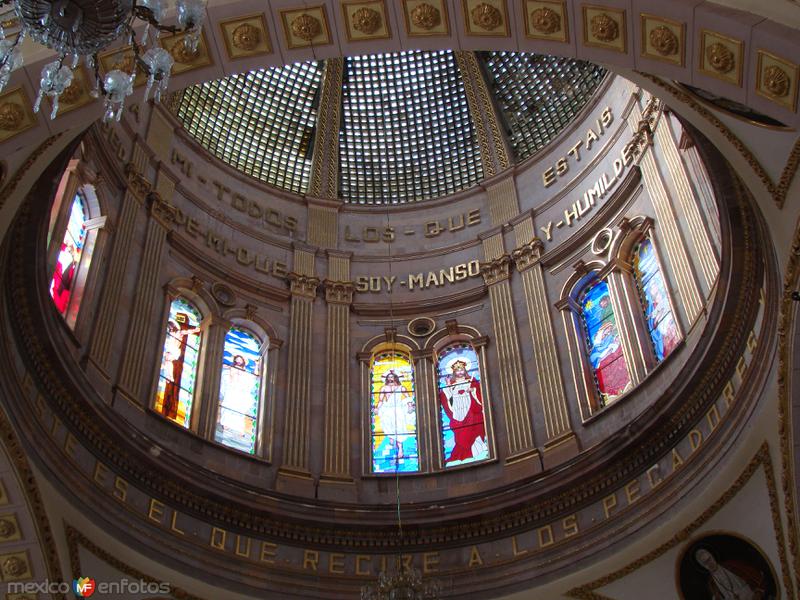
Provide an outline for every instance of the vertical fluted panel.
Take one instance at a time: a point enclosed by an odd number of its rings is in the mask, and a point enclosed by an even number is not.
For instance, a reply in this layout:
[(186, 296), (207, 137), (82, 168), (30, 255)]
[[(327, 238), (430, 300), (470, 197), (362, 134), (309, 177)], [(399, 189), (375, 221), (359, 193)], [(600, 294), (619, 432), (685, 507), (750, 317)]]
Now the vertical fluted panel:
[(534, 358), (540, 389), (548, 439), (557, 437), (571, 430), (567, 408), (563, 382), (559, 366), (552, 322), (544, 286), (544, 278), (541, 264), (537, 263), (522, 272), (523, 281), (534, 349)]
[(309, 471), (309, 425), (311, 369), (311, 331), (312, 299), (293, 294), (291, 301), (290, 318), (290, 333), (288, 343), (288, 358), (289, 366), (287, 382), (285, 434), (284, 443), (284, 466), (303, 471)]
[[(652, 148), (647, 147), (642, 154), (639, 165), (641, 169), (645, 187), (651, 196), (656, 215), (656, 226), (664, 245), (677, 281), (679, 295), (686, 312), (688, 323), (693, 323), (702, 310), (702, 300), (679, 228), (672, 204), (653, 155)], [(627, 119), (632, 130), (637, 132), (642, 114), (636, 107)]]
[(148, 223), (145, 243), (127, 338), (127, 342), (118, 384), (130, 394), (133, 399), (141, 400), (142, 381), (146, 379), (145, 374), (149, 372), (144, 366), (145, 356), (152, 354), (152, 343), (147, 334), (151, 324), (151, 317), (155, 300), (162, 297), (158, 289), (158, 279), (164, 242), (166, 237), (166, 227), (156, 218), (151, 217)]
[(512, 304), (509, 281), (505, 279), (489, 286), (493, 324), (497, 343), (498, 359), (503, 368), (498, 371), (506, 416), (507, 437), (511, 457), (533, 447), (533, 440), (530, 413), (527, 401), (523, 376), (523, 367), (519, 347), (519, 342)]
[(677, 145), (667, 123), (663, 122), (656, 128), (655, 138), (664, 155), (667, 168), (671, 175), (677, 194), (681, 209), (688, 225), (693, 244), (696, 250), (697, 262), (700, 266), (707, 290), (712, 287), (719, 271), (719, 263), (713, 248), (708, 231), (704, 225), (698, 201), (693, 192), (685, 166), (678, 152)]
[(337, 477), (350, 477), (349, 460), (349, 372), (348, 365), (349, 343), (349, 304), (329, 303), (327, 311), (328, 320), (327, 339), (328, 350), (326, 363), (325, 448), (324, 474)]

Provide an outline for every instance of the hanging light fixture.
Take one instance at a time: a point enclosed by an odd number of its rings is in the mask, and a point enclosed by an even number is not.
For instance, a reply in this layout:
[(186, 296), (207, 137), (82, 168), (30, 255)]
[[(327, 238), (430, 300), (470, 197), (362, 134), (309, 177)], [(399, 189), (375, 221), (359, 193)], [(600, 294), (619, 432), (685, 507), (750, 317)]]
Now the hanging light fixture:
[[(193, 54), (197, 52), (205, 11), (205, 0), (177, 0), (177, 26), (164, 25), (162, 21), (166, 12), (166, 0), (0, 0), (0, 5), (12, 4), (22, 30), (12, 42), (0, 25), (0, 91), (5, 87), (13, 70), (23, 66), (21, 44), (26, 37), (55, 51), (59, 57), (44, 66), (41, 72), (40, 87), (33, 111), (38, 112), (43, 96), (49, 96), (52, 104), (51, 120), (57, 115), (59, 97), (72, 83), (74, 70), (81, 59), (94, 74), (93, 96), (103, 96), (105, 109), (104, 121), (120, 120), (125, 100), (132, 92), (137, 70), (147, 74), (146, 100), (155, 85), (154, 99), (157, 103), (167, 87), (174, 59), (159, 43), (160, 32), (186, 33), (183, 42), (188, 53)], [(130, 73), (117, 68), (101, 76), (99, 69), (98, 53), (123, 36), (132, 49), (133, 59)], [(146, 24), (141, 39), (137, 40), (132, 26), (137, 19)]]
[[(361, 588), (361, 600), (439, 600), (439, 587), (437, 583), (432, 581), (425, 582), (419, 571), (402, 559), (403, 531), (402, 525), (399, 477), (399, 456), (395, 456), (395, 465), (396, 511), (397, 523), (398, 551), (393, 566), (387, 566), (379, 574), (376, 585), (365, 586)], [(394, 331), (395, 327), (394, 318), (393, 287), (389, 286), (389, 307), (390, 329)], [(392, 273), (392, 249), (390, 241), (388, 245), (389, 280), (393, 280)], [(386, 114), (386, 104), (389, 100), (385, 92), (381, 96), (381, 105), (382, 113)], [(386, 229), (390, 229), (390, 218), (389, 203), (386, 207)], [(392, 336), (392, 354), (396, 350), (394, 338)]]

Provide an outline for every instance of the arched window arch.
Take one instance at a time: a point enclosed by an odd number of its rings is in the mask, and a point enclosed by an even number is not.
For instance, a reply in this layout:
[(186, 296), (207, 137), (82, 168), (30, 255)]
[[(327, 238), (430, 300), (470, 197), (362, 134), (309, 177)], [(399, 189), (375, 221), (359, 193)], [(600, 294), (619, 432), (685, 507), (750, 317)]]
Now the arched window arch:
[(642, 308), (649, 337), (652, 343), (655, 358), (658, 363), (665, 358), (673, 351), (680, 341), (681, 337), (671, 304), (669, 294), (653, 241), (650, 237), (645, 237), (634, 247), (632, 261), (634, 280)]
[(264, 365), (262, 349), (264, 345), (253, 333), (238, 325), (234, 325), (227, 332), (224, 340), (220, 384), (219, 402), (215, 432), (215, 440), (222, 444), (251, 454), (255, 454), (258, 441), (259, 415), (261, 406)]
[(588, 352), (588, 360), (599, 396), (599, 405), (604, 407), (629, 390), (632, 385), (631, 379), (623, 352), (623, 343), (618, 328), (608, 283), (603, 279), (591, 279), (578, 295), (577, 299)]
[(372, 471), (376, 473), (415, 472), (420, 471), (419, 442), (417, 432), (417, 410), (415, 392), (414, 373), (410, 353), (404, 350), (394, 348), (376, 350), (372, 355), (370, 363), (370, 427), (372, 458)]
[(197, 307), (182, 296), (171, 301), (166, 327), (158, 384), (154, 406), (155, 411), (172, 421), (186, 428), (191, 426), (192, 412), (194, 404), (202, 335), (200, 329), (202, 317)]
[(478, 355), (471, 343), (463, 340), (447, 345), (437, 353), (436, 364), (442, 456), (442, 462), (446, 468), (481, 461), (490, 458), (490, 449), (488, 431), (486, 424), (486, 412), (481, 384), (482, 379)]
[(81, 192), (76, 192), (70, 205), (66, 226), (58, 252), (55, 267), (50, 281), (49, 292), (57, 311), (66, 318), (68, 314), (77, 315), (80, 300), (78, 295), (74, 294), (80, 265), (86, 240), (88, 213), (85, 200)]

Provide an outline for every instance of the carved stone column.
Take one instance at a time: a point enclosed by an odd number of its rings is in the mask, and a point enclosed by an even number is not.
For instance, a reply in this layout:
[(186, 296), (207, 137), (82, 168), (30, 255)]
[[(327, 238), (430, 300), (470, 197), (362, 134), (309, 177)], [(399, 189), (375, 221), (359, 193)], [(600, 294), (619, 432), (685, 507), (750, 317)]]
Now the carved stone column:
[(644, 185), (651, 197), (656, 215), (656, 228), (659, 239), (663, 240), (669, 263), (677, 282), (678, 292), (687, 321), (687, 329), (697, 318), (703, 309), (703, 300), (694, 275), (692, 264), (689, 260), (685, 243), (678, 225), (678, 220), (652, 150), (653, 133), (659, 114), (660, 105), (658, 99), (652, 98), (643, 112), (639, 111), (635, 104), (628, 118), (629, 126), (639, 139), (635, 151), (636, 159), (641, 169)]
[(350, 334), (350, 322), (349, 315), (353, 297), (354, 288), (352, 282), (327, 279), (323, 282), (327, 307), (327, 340), (325, 410), (324, 465), (320, 480), (320, 497), (334, 499), (344, 493), (348, 496), (355, 496), (355, 488), (351, 473), (350, 462)]
[(655, 131), (655, 140), (664, 157), (668, 172), (670, 173), (683, 215), (688, 226), (691, 239), (706, 291), (712, 288), (719, 272), (719, 262), (701, 213), (698, 199), (695, 195), (690, 182), (686, 167), (679, 154), (677, 144), (670, 127), (669, 119), (663, 118), (658, 121)]
[(118, 308), (128, 270), (128, 261), (132, 246), (132, 238), (139, 207), (144, 204), (146, 196), (152, 187), (142, 174), (146, 161), (146, 155), (138, 143), (134, 145), (132, 161), (126, 166), (126, 171), (128, 186), (123, 198), (113, 242), (113, 249), (108, 264), (107, 273), (94, 320), (94, 327), (91, 336), (87, 358), (88, 364), (94, 367), (106, 380), (110, 380), (108, 363), (118, 317)]
[(631, 284), (633, 278), (631, 265), (618, 259), (613, 259), (600, 274), (608, 283), (618, 331), (622, 340), (622, 349), (633, 387), (637, 386), (647, 375), (648, 367), (653, 365), (655, 361), (652, 356), (652, 351), (648, 352), (651, 343), (645, 336), (647, 332), (636, 326), (633, 316), (641, 313), (642, 309), (635, 290)]
[(232, 322), (212, 314), (211, 318), (205, 319), (201, 325), (203, 333), (203, 375), (199, 376), (198, 380), (203, 382), (200, 391), (198, 434), (208, 439), (214, 440), (217, 416), (219, 409), (219, 395), (221, 379), (221, 370), (225, 338)]
[(435, 383), (437, 379), (433, 358), (433, 351), (429, 349), (412, 351), (411, 356), (414, 363), (414, 371), (417, 414), (418, 449), (420, 457), (420, 471), (427, 472), (442, 466), (442, 454), (439, 430), (437, 391)]
[[(515, 250), (512, 254), (517, 270), (521, 273), (534, 351), (534, 357), (547, 439), (544, 445), (544, 464), (547, 469), (574, 456), (580, 451), (577, 439), (572, 429), (556, 346), (555, 338), (549, 304), (546, 293), (543, 269), (540, 261), (543, 245), (540, 239), (533, 237), (530, 241)], [(532, 226), (525, 230), (533, 231)]]
[(143, 408), (147, 405), (147, 400), (143, 397), (145, 390), (144, 382), (150, 382), (148, 357), (152, 357), (152, 350), (155, 346), (150, 335), (154, 303), (160, 298), (158, 282), (164, 244), (175, 217), (175, 209), (154, 191), (147, 194), (147, 201), (149, 217), (135, 295), (126, 340), (126, 346), (117, 383), (117, 391), (133, 403)]
[(499, 362), (499, 374), (502, 402), (505, 412), (506, 436), (508, 447), (507, 462), (517, 462), (538, 456), (538, 451), (534, 444), (531, 417), (527, 399), (519, 341), (509, 281), (511, 259), (506, 253), (481, 265), (481, 271), (488, 288), (491, 306), (493, 326)]
[(294, 256), (294, 271), (289, 274), (291, 297), (288, 350), (288, 367), (285, 403), (285, 422), (283, 436), (283, 462), (278, 473), (277, 486), (279, 490), (304, 495), (314, 495), (314, 482), (310, 472), (309, 452), (311, 396), (312, 318), (313, 306), (320, 281), (314, 274), (314, 253), (307, 249), (296, 248)]

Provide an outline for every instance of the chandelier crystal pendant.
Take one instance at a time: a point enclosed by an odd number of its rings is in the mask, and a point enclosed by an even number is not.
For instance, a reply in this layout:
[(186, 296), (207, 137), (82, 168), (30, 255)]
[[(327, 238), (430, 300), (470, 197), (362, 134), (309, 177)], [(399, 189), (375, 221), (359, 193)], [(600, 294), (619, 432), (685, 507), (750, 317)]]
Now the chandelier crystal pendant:
[[(49, 96), (52, 105), (51, 120), (57, 115), (59, 97), (73, 81), (73, 71), (81, 59), (94, 74), (93, 96), (103, 96), (105, 109), (104, 121), (120, 120), (126, 97), (132, 94), (137, 72), (148, 75), (144, 100), (155, 85), (154, 100), (159, 102), (168, 85), (174, 59), (160, 44), (159, 36), (163, 32), (186, 33), (183, 42), (189, 55), (197, 54), (205, 12), (205, 0), (176, 0), (177, 26), (163, 25), (167, 7), (165, 0), (4, 0), (0, 0), (0, 6), (12, 4), (21, 24), (21, 31), (14, 41), (8, 39), (0, 25), (0, 92), (7, 85), (12, 71), (23, 65), (21, 46), (26, 37), (57, 52), (58, 58), (42, 67), (40, 87), (33, 111), (38, 112), (43, 96)], [(97, 54), (125, 35), (133, 53), (130, 72), (115, 68), (101, 77)], [(136, 40), (132, 24), (137, 20), (145, 22), (144, 32), (140, 40)]]
[(367, 586), (361, 588), (361, 600), (439, 600), (439, 586), (434, 582), (424, 582), (418, 569), (407, 566), (398, 556), (394, 571), (381, 571), (376, 586)]

